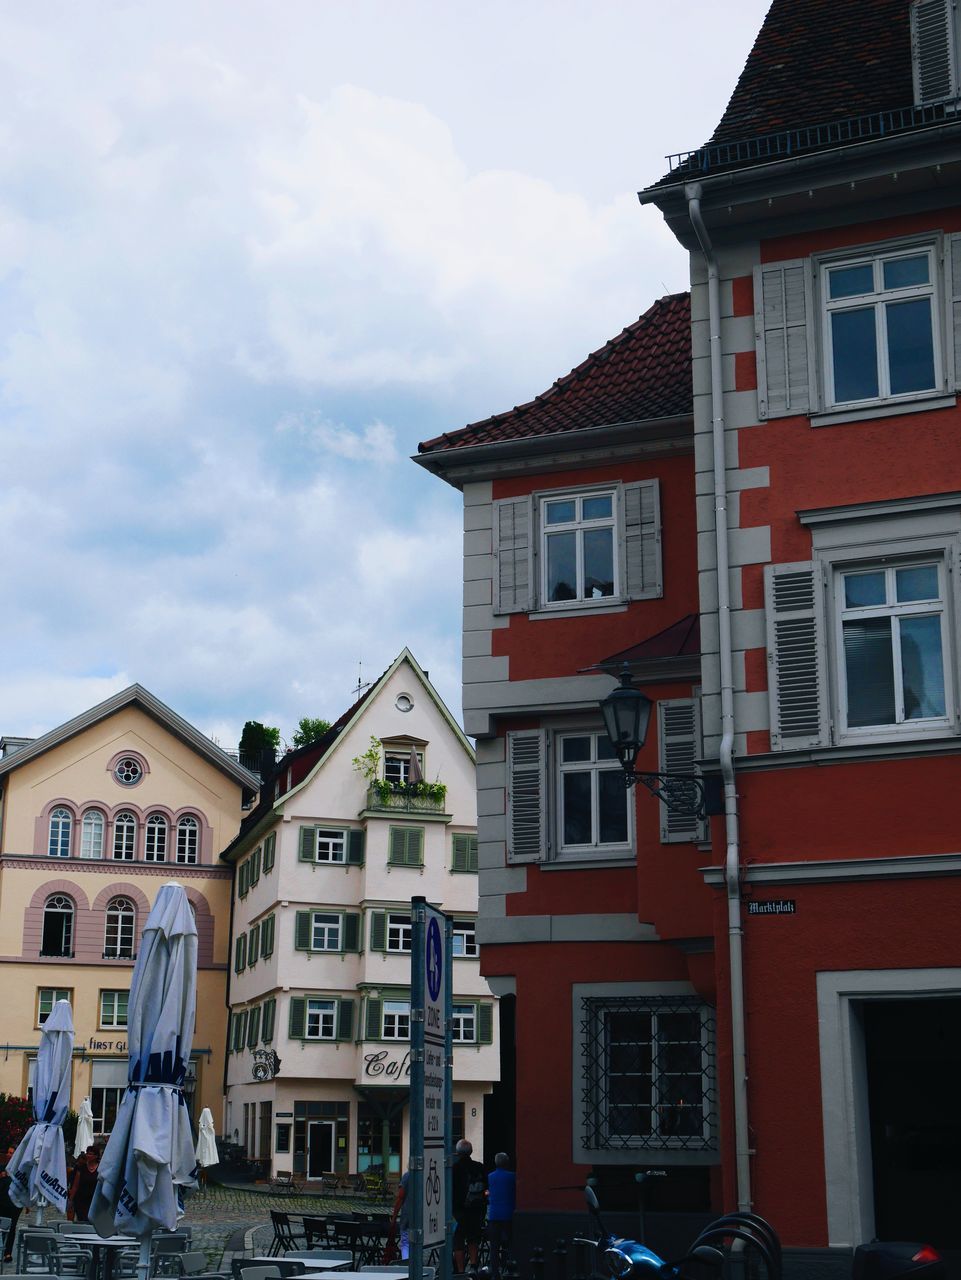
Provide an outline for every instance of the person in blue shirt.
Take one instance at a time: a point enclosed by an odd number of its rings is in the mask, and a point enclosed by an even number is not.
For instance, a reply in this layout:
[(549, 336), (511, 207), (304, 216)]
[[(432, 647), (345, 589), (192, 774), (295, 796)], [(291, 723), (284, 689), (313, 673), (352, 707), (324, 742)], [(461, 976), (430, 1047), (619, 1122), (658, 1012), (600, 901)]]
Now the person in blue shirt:
[(494, 1157), (495, 1168), (488, 1176), (488, 1223), (487, 1230), (490, 1247), (490, 1270), (492, 1280), (499, 1280), (502, 1262), (509, 1256), (511, 1241), (512, 1220), (515, 1208), (516, 1186), (516, 1175), (509, 1169), (510, 1161), (507, 1153), (499, 1153)]

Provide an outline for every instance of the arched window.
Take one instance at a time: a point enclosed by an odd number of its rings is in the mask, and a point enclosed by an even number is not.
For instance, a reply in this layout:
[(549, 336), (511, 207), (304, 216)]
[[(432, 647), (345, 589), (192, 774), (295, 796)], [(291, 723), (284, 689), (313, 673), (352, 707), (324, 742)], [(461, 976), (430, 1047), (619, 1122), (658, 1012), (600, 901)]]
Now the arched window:
[(188, 815), (181, 818), (178, 823), (177, 830), (177, 843), (176, 862), (183, 864), (196, 864), (198, 860), (199, 838), (199, 825), (196, 818)]
[(44, 906), (43, 925), (40, 954), (44, 956), (71, 957), (73, 953), (73, 942), (75, 907), (71, 899), (64, 894), (54, 894), (47, 899)]
[(57, 807), (50, 814), (48, 850), (49, 856), (70, 857), (71, 845), (72, 823), (73, 819), (70, 811), (63, 807)]
[(117, 860), (133, 860), (134, 856), (136, 836), (136, 819), (133, 813), (126, 811), (117, 814), (114, 822), (113, 845), (113, 858)]
[(163, 814), (155, 813), (148, 817), (145, 827), (145, 860), (155, 862), (165, 862), (167, 857), (168, 824)]
[(87, 859), (99, 859), (103, 858), (105, 822), (104, 814), (100, 810), (92, 809), (85, 812), (82, 819), (80, 857)]
[(134, 905), (127, 897), (116, 897), (107, 904), (104, 946), (103, 958), (133, 958), (133, 951), (136, 914)]

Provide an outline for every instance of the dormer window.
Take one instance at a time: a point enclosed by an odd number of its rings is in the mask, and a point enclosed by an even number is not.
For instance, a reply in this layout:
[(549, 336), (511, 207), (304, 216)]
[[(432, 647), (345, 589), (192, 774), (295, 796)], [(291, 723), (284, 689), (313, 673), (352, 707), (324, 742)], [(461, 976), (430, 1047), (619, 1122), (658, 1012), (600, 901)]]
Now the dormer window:
[(912, 61), (915, 104), (920, 105), (945, 101), (959, 96), (959, 35), (957, 15), (952, 0), (913, 0), (910, 9)]

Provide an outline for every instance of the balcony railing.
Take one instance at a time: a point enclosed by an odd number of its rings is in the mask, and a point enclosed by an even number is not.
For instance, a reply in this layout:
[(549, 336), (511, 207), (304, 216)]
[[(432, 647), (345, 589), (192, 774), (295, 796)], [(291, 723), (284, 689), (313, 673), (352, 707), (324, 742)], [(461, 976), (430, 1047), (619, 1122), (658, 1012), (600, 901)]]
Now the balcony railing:
[[(441, 814), (445, 813), (446, 791), (441, 792), (434, 788), (433, 792), (425, 788), (425, 784), (384, 784), (373, 783), (368, 788), (366, 804), (366, 810), (426, 814)], [(432, 784), (426, 784), (428, 789)]]

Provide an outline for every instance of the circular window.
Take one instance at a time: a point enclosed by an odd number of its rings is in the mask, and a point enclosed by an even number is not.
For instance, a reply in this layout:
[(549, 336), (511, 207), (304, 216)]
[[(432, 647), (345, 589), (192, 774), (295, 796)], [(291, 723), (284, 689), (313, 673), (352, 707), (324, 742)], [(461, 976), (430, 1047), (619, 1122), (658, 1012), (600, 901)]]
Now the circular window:
[(121, 785), (130, 786), (136, 785), (143, 778), (143, 768), (139, 760), (134, 757), (122, 757), (116, 764), (114, 768), (114, 776)]
[(395, 705), (398, 710), (405, 713), (411, 711), (414, 705), (412, 700), (406, 693), (402, 693), (396, 698)]

